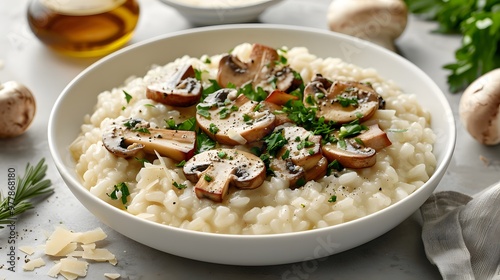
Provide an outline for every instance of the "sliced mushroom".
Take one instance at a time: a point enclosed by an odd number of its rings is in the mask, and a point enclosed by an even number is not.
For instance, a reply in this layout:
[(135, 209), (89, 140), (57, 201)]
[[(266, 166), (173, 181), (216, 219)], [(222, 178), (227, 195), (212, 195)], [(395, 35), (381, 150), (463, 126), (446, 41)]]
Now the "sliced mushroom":
[(324, 156), (331, 162), (336, 160), (343, 166), (347, 168), (364, 168), (373, 166), (376, 162), (376, 152), (373, 148), (356, 145), (350, 141), (344, 141), (347, 147), (340, 147), (338, 143), (328, 143), (322, 146), (322, 151)]
[(280, 128), (284, 136), (288, 143), (282, 147), (270, 164), (270, 166), (277, 176), (289, 181), (291, 189), (304, 185), (307, 181), (319, 179), (325, 175), (328, 163), (321, 151), (321, 136), (314, 135), (302, 127), (294, 126)]
[(258, 157), (250, 153), (233, 149), (213, 149), (194, 156), (183, 166), (183, 171), (187, 179), (196, 184), (195, 187), (195, 192), (198, 198), (207, 198), (216, 202), (222, 202), (227, 193), (231, 185), (241, 189), (254, 189), (260, 186), (264, 181), (266, 177), (266, 169), (263, 161)]
[(333, 121), (339, 124), (347, 123), (356, 120), (365, 121), (372, 117), (376, 110), (384, 107), (384, 102), (381, 96), (369, 85), (357, 82), (347, 81), (335, 81), (331, 82), (323, 77), (319, 76), (305, 87), (304, 92), (304, 102), (305, 106), (317, 106), (317, 117), (323, 117), (328, 121)]
[(283, 91), (292, 90), (302, 83), (301, 79), (298, 79), (291, 69), (287, 66), (277, 65), (280, 57), (276, 49), (259, 44), (253, 44), (250, 56), (250, 61), (244, 62), (234, 55), (229, 54), (221, 58), (218, 71), (217, 78), (218, 83), (223, 87), (227, 87), (231, 84), (240, 87), (251, 82), (254, 88), (258, 86), (269, 92), (275, 88)]
[(273, 90), (268, 96), (265, 100), (265, 101), (276, 104), (281, 106), (285, 105), (288, 101), (293, 100), (298, 100), (299, 98), (300, 97), (285, 92), (280, 90)]
[[(232, 95), (231, 89), (222, 89), (208, 96), (205, 100), (210, 102), (198, 105), (199, 108), (196, 117), (197, 124), (206, 134), (219, 143), (229, 145), (240, 145), (260, 140), (274, 129), (275, 123), (275, 117), (270, 111), (257, 108), (259, 102), (252, 101), (243, 95), (238, 96), (234, 101), (226, 99), (220, 103), (221, 97)], [(211, 95), (219, 96), (216, 98), (212, 97)], [(221, 90), (226, 94), (220, 94)]]
[(358, 139), (362, 142), (364, 146), (372, 148), (378, 151), (382, 149), (391, 145), (392, 144), (386, 133), (382, 130), (380, 128), (378, 124), (373, 124), (368, 126), (368, 129), (357, 136), (355, 137)]
[(161, 155), (171, 158), (177, 161), (187, 160), (194, 155), (196, 136), (194, 131), (186, 131), (151, 128), (149, 123), (141, 119), (125, 118), (121, 117), (112, 121), (111, 124), (104, 128), (102, 139), (105, 147), (108, 151), (119, 157), (131, 157), (141, 150), (147, 153), (153, 154), (157, 152)]
[(154, 83), (148, 86), (146, 94), (147, 98), (148, 98), (161, 103), (172, 106), (185, 107), (191, 106), (199, 102), (200, 98), (201, 98), (202, 88), (201, 82), (196, 79), (194, 68), (190, 65), (184, 65), (177, 70), (172, 76), (168, 76), (163, 80)]

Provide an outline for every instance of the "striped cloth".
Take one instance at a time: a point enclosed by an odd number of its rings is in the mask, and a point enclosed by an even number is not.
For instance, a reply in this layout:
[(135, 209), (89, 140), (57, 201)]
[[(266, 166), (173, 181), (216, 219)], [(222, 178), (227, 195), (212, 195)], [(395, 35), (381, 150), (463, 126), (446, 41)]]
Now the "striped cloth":
[(461, 193), (450, 191), (434, 193), (421, 208), (423, 223), (422, 239), (428, 259), (437, 266), (444, 280), (467, 279), (486, 280), (500, 280), (500, 181), (473, 197)]

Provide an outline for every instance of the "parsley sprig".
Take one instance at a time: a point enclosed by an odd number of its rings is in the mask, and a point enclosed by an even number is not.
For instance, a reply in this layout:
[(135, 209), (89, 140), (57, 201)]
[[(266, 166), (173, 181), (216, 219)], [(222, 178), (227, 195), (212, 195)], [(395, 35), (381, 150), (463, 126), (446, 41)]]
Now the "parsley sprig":
[(436, 32), (443, 33), (458, 33), (463, 35), (462, 44), (455, 52), (455, 62), (445, 65), (444, 68), (452, 71), (448, 76), (448, 84), (451, 92), (458, 92), (462, 90), (480, 76), (496, 68), (500, 67), (500, 31), (500, 3), (496, 0), (405, 0), (411, 12), (421, 15), (428, 19), (437, 21), (439, 25)]
[(0, 228), (3, 228), (3, 225), (11, 223), (16, 216), (30, 209), (34, 208), (32, 201), (32, 199), (53, 193), (53, 188), (51, 188), (51, 181), (48, 179), (44, 179), (46, 175), (47, 167), (45, 163), (45, 159), (42, 158), (34, 167), (28, 163), (25, 170), (25, 174), (21, 177), (16, 177), (16, 188), (14, 197), (9, 196), (3, 197), (0, 193)]

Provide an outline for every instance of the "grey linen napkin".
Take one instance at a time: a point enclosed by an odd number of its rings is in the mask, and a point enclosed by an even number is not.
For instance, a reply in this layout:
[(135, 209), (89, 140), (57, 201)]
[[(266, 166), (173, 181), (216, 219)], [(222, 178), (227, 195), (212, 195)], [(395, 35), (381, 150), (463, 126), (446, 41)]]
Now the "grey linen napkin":
[(420, 209), (423, 220), (423, 227), (422, 238), (427, 258), (437, 266), (444, 279), (475, 279), (479, 280), (488, 279), (500, 280), (500, 181), (473, 197), (458, 192), (448, 191), (435, 193), (428, 199)]

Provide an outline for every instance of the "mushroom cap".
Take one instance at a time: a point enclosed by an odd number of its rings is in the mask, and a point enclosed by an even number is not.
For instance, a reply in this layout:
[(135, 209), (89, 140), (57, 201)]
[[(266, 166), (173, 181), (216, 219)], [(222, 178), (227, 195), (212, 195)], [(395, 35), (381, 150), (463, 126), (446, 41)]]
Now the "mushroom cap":
[(343, 166), (349, 168), (364, 168), (373, 166), (376, 162), (376, 153), (375, 149), (366, 147), (358, 148), (354, 147), (349, 141), (344, 141), (347, 145), (346, 149), (340, 147), (336, 144), (329, 143), (322, 146), (323, 155), (331, 162), (336, 160)]
[[(229, 102), (224, 106), (212, 106), (210, 110), (210, 119), (197, 113), (196, 118), (198, 126), (210, 137), (221, 144), (232, 145), (239, 145), (257, 141), (261, 139), (272, 131), (275, 125), (275, 115), (268, 110), (254, 110), (259, 103), (251, 100), (247, 98), (242, 94), (233, 101)], [(232, 107), (236, 111), (231, 111), (225, 118), (221, 112), (224, 110), (230, 111)], [(217, 128), (215, 134), (213, 128)], [(206, 98), (211, 99), (210, 95)], [(211, 94), (219, 94), (217, 92)]]
[(237, 87), (241, 87), (251, 82), (253, 88), (259, 87), (269, 92), (276, 88), (283, 91), (292, 90), (300, 86), (302, 80), (297, 78), (292, 69), (282, 64), (278, 64), (280, 57), (276, 49), (260, 44), (253, 44), (251, 52), (248, 61), (243, 61), (234, 55), (228, 54), (222, 57), (220, 61), (217, 76), (217, 81), (221, 87), (227, 87), (232, 84)]
[(195, 104), (200, 100), (203, 88), (201, 82), (196, 79), (194, 69), (191, 65), (187, 64), (177, 69), (172, 75), (164, 77), (163, 79), (152, 84), (147, 87), (146, 96), (148, 98), (161, 103), (172, 106), (185, 107), (191, 106)]
[(393, 41), (401, 35), (406, 28), (408, 15), (408, 10), (404, 1), (400, 0), (333, 0), (328, 8), (327, 19), (330, 30), (353, 36), (373, 42), (393, 51), (396, 50)]
[(477, 79), (465, 89), (461, 97), (459, 105), (459, 112), (461, 121), (471, 136), (479, 142), (486, 145), (495, 145), (500, 143), (500, 67), (487, 73)]
[(186, 162), (183, 168), (183, 171), (187, 179), (196, 184), (195, 187), (195, 192), (198, 198), (205, 197), (217, 202), (221, 202), (227, 193), (231, 185), (241, 189), (254, 189), (260, 186), (264, 181), (266, 177), (266, 169), (263, 161), (258, 157), (250, 153), (233, 149), (214, 149), (196, 155)]
[(9, 81), (2, 84), (0, 84), (0, 138), (7, 138), (19, 136), (27, 130), (33, 121), (36, 111), (36, 102), (34, 96), (28, 88), (21, 84), (15, 81)]
[[(370, 86), (358, 82), (344, 81), (335, 81), (331, 83), (322, 77), (318, 77), (306, 86), (304, 90), (304, 106), (317, 106), (318, 109), (316, 113), (317, 117), (324, 117), (326, 121), (333, 121), (339, 124), (348, 123), (355, 120), (365, 121), (371, 118), (378, 108), (383, 104), (383, 100), (379, 94)], [(345, 104), (345, 100), (352, 100), (355, 102)], [(310, 105), (311, 100), (315, 103)]]

